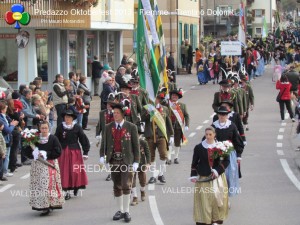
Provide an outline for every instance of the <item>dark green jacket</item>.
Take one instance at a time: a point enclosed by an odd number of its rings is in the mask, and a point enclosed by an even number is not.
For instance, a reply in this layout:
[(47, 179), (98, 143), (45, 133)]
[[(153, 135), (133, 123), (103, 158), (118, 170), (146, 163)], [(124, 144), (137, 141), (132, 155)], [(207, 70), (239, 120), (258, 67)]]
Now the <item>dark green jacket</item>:
[(146, 142), (145, 138), (141, 138), (139, 139), (140, 143), (140, 164), (139, 166), (150, 164), (151, 157), (150, 152), (150, 151), (147, 141)]
[[(124, 129), (124, 134), (121, 139), (121, 143), (122, 149), (123, 160), (126, 165), (131, 165), (135, 162), (139, 163), (140, 161), (140, 148), (139, 137), (137, 129), (137, 126), (127, 121), (124, 121), (124, 123), (122, 127), (122, 132)], [(107, 125), (106, 124), (105, 131), (103, 137), (101, 141), (100, 153), (100, 157), (104, 157), (106, 155), (106, 160), (108, 163), (112, 159), (112, 155), (114, 152), (114, 144), (113, 131), (116, 127), (116, 126), (115, 122), (112, 122)]]
[[(162, 112), (161, 114), (165, 122), (166, 130), (168, 138), (170, 138), (170, 136), (174, 136), (174, 131), (173, 129), (171, 120), (169, 115), (170, 115), (169, 109), (167, 107), (163, 106), (161, 106), (162, 108)], [(153, 137), (153, 126), (151, 122), (150, 121), (150, 116), (146, 110), (144, 108), (142, 115), (142, 121), (145, 122), (145, 128), (144, 135), (146, 138)], [(157, 129), (158, 135), (158, 137), (165, 137), (159, 128)]]

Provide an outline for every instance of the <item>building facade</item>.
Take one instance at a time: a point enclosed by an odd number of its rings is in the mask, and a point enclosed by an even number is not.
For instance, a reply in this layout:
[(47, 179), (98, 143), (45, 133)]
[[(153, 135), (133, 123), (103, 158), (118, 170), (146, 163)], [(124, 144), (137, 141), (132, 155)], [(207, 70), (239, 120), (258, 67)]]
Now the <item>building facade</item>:
[(252, 14), (252, 19), (253, 17), (251, 24), (248, 23), (248, 27), (251, 27), (251, 29), (248, 29), (248, 33), (253, 35), (251, 36), (255, 37), (259, 37), (262, 35), (264, 19), (265, 18), (267, 23), (268, 29), (269, 31), (273, 31), (275, 19), (274, 16), (277, 9), (277, 1), (275, 0), (262, 1), (258, 0), (252, 0), (247, 3), (249, 3), (247, 7), (251, 14)]
[(220, 37), (224, 37), (229, 35), (236, 34), (238, 31), (239, 17), (237, 13), (239, 9), (241, 0), (202, 0), (203, 15), (204, 13), (203, 18), (204, 36)]
[(8, 25), (4, 19), (5, 12), (11, 11), (11, 6), (19, 1), (11, 0), (0, 2), (0, 74), (15, 88), (24, 83), (27, 84), (37, 76), (42, 76), (45, 87), (50, 90), (56, 74), (61, 73), (67, 78), (69, 72), (79, 72), (88, 77), (88, 84), (91, 88), (91, 64), (94, 55), (98, 55), (102, 63), (108, 63), (114, 70), (118, 66), (123, 54), (123, 32), (127, 30), (132, 31), (134, 27), (133, 10), (134, 4), (134, 0), (123, 0), (113, 1), (107, 0), (101, 1), (94, 7), (90, 7), (90, 4), (76, 5), (66, 1), (58, 1), (38, 0), (34, 5), (30, 2), (21, 2), (24, 6), (26, 11), (31, 15), (31, 22), (26, 26), (21, 26), (21, 30), (27, 31), (30, 35), (28, 45), (24, 48), (18, 48), (15, 40), (18, 30), (14, 29), (14, 25)]
[[(158, 4), (159, 10), (165, 12), (169, 12), (168, 15), (162, 14), (161, 16), (163, 24), (163, 30), (165, 39), (166, 49), (169, 54), (170, 51), (175, 52), (175, 61), (178, 68), (181, 67), (180, 56), (181, 55), (180, 48), (182, 41), (188, 39), (194, 50), (198, 46), (199, 42), (200, 24), (200, 18), (199, 14), (200, 6), (200, 0), (169, 0), (161, 1), (157, 0)], [(124, 53), (125, 53), (135, 59), (134, 49), (134, 45), (135, 36), (134, 32), (129, 31), (125, 31), (123, 36), (124, 38), (123, 45), (124, 43)], [(136, 0), (135, 1), (134, 9), (135, 13), (135, 26), (137, 23), (137, 17), (138, 1)]]

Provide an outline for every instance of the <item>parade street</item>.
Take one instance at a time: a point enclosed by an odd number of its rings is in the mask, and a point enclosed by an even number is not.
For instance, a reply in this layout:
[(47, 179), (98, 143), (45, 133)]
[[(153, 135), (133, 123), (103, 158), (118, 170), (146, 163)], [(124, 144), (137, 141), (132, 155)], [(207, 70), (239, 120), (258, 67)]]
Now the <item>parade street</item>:
[[(288, 117), (284, 123), (281, 122), (278, 103), (274, 100), (278, 92), (275, 88), (275, 84), (271, 78), (271, 69), (267, 66), (265, 74), (252, 81), (255, 99), (254, 111), (250, 112), (249, 125), (249, 131), (246, 131), (247, 145), (244, 150), (241, 166), (242, 172), (240, 194), (230, 199), (231, 207), (228, 218), (223, 224), (230, 225), (279, 225), (300, 224), (299, 206), (300, 202), (300, 175), (295, 158), (299, 157), (300, 153), (295, 150), (300, 140), (295, 134), (297, 122), (293, 123)], [(219, 85), (210, 83), (206, 85), (198, 85), (196, 75), (184, 76), (177, 75), (177, 86), (184, 89), (184, 96), (180, 101), (186, 103), (190, 116), (190, 125), (189, 130), (186, 134), (188, 141), (187, 145), (183, 146), (179, 155), (179, 164), (174, 164), (167, 166), (165, 175), (166, 184), (157, 183), (153, 185), (146, 185), (146, 201), (140, 202), (139, 184), (138, 189), (139, 204), (129, 208), (132, 219), (131, 225), (189, 225), (194, 224), (193, 217), (193, 184), (187, 179), (190, 177), (192, 156), (195, 145), (201, 142), (205, 128), (211, 124), (213, 115), (212, 105), (214, 92), (219, 91)], [(99, 99), (94, 98), (91, 104), (90, 126), (91, 130), (86, 132), (91, 142), (91, 149), (89, 153), (89, 159), (85, 161), (89, 182), (87, 189), (79, 193), (77, 197), (73, 197), (63, 205), (63, 210), (58, 210), (45, 217), (40, 217), (38, 212), (31, 210), (29, 203), (29, 176), (30, 166), (21, 166), (7, 182), (2, 182), (0, 189), (0, 199), (2, 207), (0, 212), (1, 224), (6, 225), (23, 225), (36, 224), (53, 225), (68, 224), (111, 225), (124, 223), (124, 221), (113, 221), (112, 217), (117, 205), (113, 197), (112, 181), (104, 181), (108, 173), (99, 171), (99, 149), (96, 145), (95, 132), (95, 126), (98, 119), (99, 106)], [(149, 172), (146, 180), (150, 178)]]

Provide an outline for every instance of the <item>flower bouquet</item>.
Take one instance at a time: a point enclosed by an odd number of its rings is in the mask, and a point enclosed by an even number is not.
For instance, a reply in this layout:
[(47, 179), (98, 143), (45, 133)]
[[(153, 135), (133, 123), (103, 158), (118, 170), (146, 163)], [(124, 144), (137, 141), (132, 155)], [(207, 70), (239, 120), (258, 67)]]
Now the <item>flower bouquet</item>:
[(34, 160), (36, 160), (44, 164), (53, 168), (54, 169), (56, 169), (55, 166), (47, 161), (45, 160), (47, 159), (45, 151), (41, 151), (34, 145), (39, 142), (40, 138), (40, 134), (37, 129), (30, 129), (30, 131), (27, 127), (25, 130), (21, 132), (21, 133), (23, 140), (23, 146), (26, 147), (30, 146), (32, 148), (33, 152)]
[(211, 168), (213, 165), (213, 160), (220, 158), (220, 160), (223, 160), (224, 158), (229, 156), (232, 150), (233, 151), (234, 149), (233, 144), (229, 141), (225, 141), (221, 142), (217, 142), (215, 147), (214, 148), (210, 148), (208, 149), (209, 161)]

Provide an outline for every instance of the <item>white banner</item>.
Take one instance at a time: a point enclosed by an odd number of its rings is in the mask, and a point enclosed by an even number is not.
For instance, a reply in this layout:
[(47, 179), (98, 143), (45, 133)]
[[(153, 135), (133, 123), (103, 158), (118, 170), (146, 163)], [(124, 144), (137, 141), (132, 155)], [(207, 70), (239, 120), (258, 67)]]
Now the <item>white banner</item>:
[(224, 41), (222, 42), (221, 43), (221, 55), (224, 56), (233, 56), (237, 55), (237, 56), (241, 55), (242, 51), (240, 50), (242, 49), (241, 42), (237, 41)]
[(142, 0), (142, 2), (144, 13), (143, 15), (146, 15), (148, 24), (150, 28), (151, 33), (154, 45), (156, 45), (160, 44), (160, 43), (156, 29), (156, 26), (153, 14), (154, 14), (153, 9), (152, 11), (151, 5), (149, 0)]

